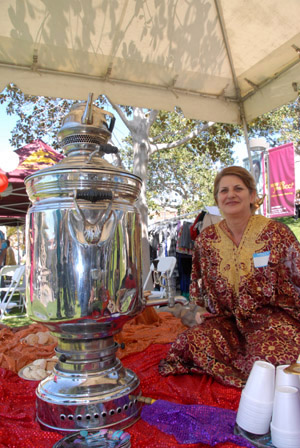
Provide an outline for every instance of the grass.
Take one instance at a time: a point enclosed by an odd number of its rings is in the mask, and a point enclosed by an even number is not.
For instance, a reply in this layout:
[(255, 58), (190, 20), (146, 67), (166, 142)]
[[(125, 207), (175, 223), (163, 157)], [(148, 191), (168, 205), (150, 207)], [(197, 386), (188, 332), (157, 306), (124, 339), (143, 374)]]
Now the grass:
[(296, 220), (292, 217), (285, 217), (281, 218), (274, 218), (274, 220), (282, 222), (286, 224), (293, 232), (298, 240), (299, 242), (300, 240), (300, 219)]
[(29, 325), (35, 323), (25, 314), (18, 314), (18, 311), (15, 312), (12, 308), (11, 313), (13, 315), (6, 315), (2, 318), (1, 323), (8, 326), (9, 327), (15, 328), (24, 326)]

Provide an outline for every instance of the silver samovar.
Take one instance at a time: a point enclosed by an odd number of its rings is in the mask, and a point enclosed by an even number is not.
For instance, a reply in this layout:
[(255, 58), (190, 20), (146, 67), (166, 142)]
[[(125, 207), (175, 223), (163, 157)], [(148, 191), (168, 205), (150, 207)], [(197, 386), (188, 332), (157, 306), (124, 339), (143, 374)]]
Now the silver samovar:
[[(117, 152), (116, 148), (108, 144), (114, 125), (113, 115), (94, 106), (90, 94), (88, 102), (76, 105), (65, 118), (58, 136), (66, 157), (56, 165), (33, 174), (26, 179), (26, 187), (32, 206), (27, 213), (26, 244), (26, 289), (28, 313), (32, 320), (44, 323), (58, 339), (57, 352), (58, 362), (52, 374), (39, 383), (37, 390), (37, 420), (43, 427), (65, 433), (86, 429), (110, 428), (123, 429), (134, 423), (140, 416), (141, 404), (137, 399), (140, 394), (140, 382), (135, 373), (123, 367), (116, 355), (118, 346), (114, 341), (114, 336), (128, 320), (140, 313), (145, 305), (142, 288), (141, 243), (141, 227), (140, 216), (135, 206), (141, 187), (141, 180), (137, 176), (113, 166), (101, 157), (106, 153)], [(111, 121), (107, 125), (106, 116)]]

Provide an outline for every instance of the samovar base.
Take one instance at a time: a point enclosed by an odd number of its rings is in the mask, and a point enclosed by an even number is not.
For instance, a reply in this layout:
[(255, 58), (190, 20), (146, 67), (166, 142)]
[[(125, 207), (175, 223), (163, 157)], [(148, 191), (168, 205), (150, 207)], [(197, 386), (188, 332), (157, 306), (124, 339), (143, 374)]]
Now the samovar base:
[(105, 428), (124, 429), (130, 426), (139, 419), (142, 405), (137, 399), (140, 394), (140, 381), (134, 372), (123, 367), (117, 358), (114, 367), (101, 371), (77, 373), (62, 372), (55, 368), (52, 374), (41, 382), (36, 390), (37, 400), (36, 412), (37, 420), (44, 429), (57, 431), (63, 434), (75, 432), (84, 429), (96, 431)]

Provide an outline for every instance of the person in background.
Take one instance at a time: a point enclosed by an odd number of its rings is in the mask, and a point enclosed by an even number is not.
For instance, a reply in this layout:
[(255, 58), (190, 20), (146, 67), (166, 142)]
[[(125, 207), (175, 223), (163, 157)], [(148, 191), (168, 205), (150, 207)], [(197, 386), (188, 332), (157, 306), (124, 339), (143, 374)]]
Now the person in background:
[(254, 160), (253, 162), (253, 166), (254, 176), (255, 184), (258, 185), (259, 183), (261, 172), (260, 162), (258, 160)]
[(7, 246), (5, 250), (5, 265), (11, 266), (9, 265), (14, 265), (18, 264), (16, 262), (15, 255), (14, 251), (10, 245), (10, 242), (7, 238), (6, 242)]
[(4, 233), (1, 230), (0, 232), (0, 267), (4, 266), (5, 262), (5, 257), (7, 245), (7, 243), (5, 239)]
[(296, 193), (295, 202), (295, 212), (294, 219), (296, 220), (300, 218), (300, 191), (299, 189)]
[(284, 224), (254, 213), (259, 203), (257, 196), (255, 181), (249, 172), (242, 167), (232, 166), (223, 169), (216, 177), (214, 185), (214, 198), (224, 218), (221, 222), (208, 227), (196, 238), (193, 257), (190, 292), (190, 300), (194, 301), (200, 306), (205, 306), (208, 313), (195, 316), (198, 324), (179, 335), (159, 367), (161, 375), (191, 373), (207, 373), (223, 384), (243, 387), (255, 361), (261, 359), (276, 365), (295, 363), (300, 352), (300, 244), (290, 229)]

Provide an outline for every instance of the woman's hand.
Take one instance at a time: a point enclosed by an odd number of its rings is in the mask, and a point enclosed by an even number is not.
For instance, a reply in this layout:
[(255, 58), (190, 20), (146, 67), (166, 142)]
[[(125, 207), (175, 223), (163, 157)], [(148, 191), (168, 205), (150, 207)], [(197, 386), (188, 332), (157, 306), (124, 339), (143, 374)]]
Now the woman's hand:
[(200, 324), (198, 325), (202, 324), (205, 318), (204, 319), (203, 313), (199, 312), (197, 312), (195, 316), (195, 320), (197, 324)]

